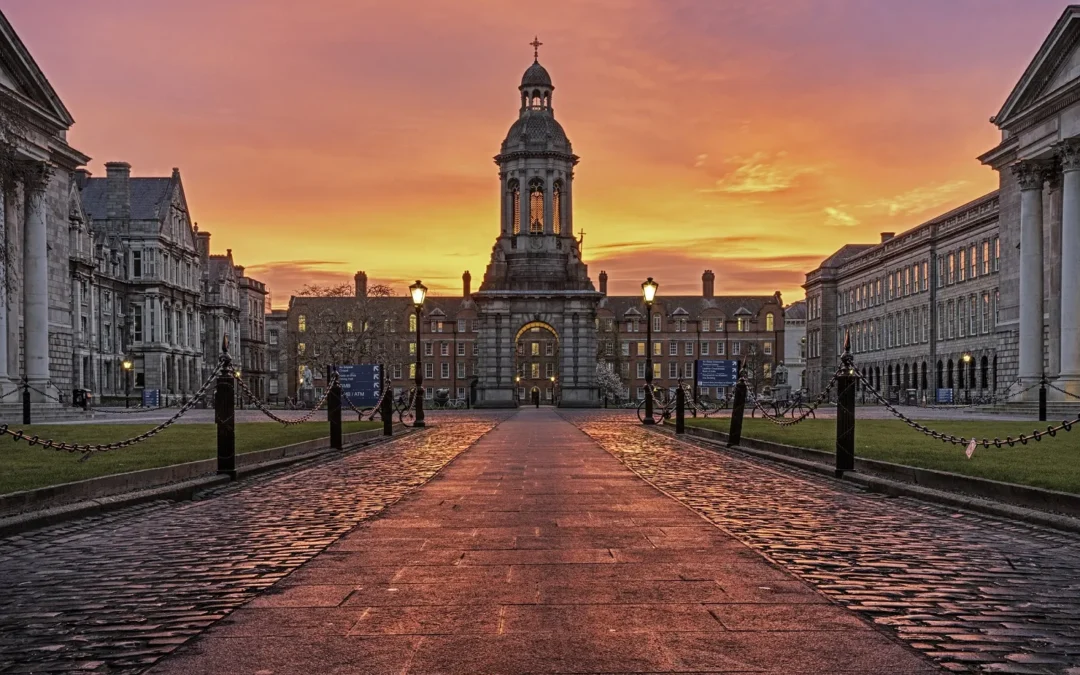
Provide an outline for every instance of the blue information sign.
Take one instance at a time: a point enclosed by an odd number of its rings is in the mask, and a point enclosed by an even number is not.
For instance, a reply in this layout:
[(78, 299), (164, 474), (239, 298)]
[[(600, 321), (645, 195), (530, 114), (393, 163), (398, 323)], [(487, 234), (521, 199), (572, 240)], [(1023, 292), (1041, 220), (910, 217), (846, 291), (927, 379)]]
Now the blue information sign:
[(738, 379), (738, 360), (706, 360), (700, 359), (695, 362), (695, 372), (698, 387), (727, 387), (734, 386)]
[(953, 393), (954, 393), (952, 389), (945, 388), (941, 388), (937, 390), (936, 402), (939, 404), (951, 404), (954, 402)]
[(377, 364), (363, 364), (361, 365), (352, 365), (338, 366), (338, 374), (343, 394), (355, 407), (372, 406), (378, 403), (381, 392), (381, 366)]
[(143, 407), (159, 407), (160, 403), (160, 391), (157, 389), (143, 389), (142, 394), (142, 403)]

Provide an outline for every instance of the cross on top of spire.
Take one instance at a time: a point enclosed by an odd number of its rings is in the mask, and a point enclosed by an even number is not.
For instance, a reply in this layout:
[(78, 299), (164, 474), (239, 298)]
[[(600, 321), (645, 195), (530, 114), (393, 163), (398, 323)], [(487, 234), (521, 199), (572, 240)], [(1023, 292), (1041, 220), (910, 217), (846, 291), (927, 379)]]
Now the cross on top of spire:
[(534, 41), (528, 44), (534, 47), (534, 62), (538, 62), (538, 48), (544, 44), (538, 40), (538, 36), (534, 36)]

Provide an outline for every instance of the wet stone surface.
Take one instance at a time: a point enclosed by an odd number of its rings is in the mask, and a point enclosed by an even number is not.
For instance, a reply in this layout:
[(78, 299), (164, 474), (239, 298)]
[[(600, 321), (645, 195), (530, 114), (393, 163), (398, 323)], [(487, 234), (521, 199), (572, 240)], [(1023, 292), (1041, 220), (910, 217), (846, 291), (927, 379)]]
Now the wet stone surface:
[(461, 414), (421, 433), (338, 458), (291, 469), (210, 491), (193, 502), (148, 504), (0, 540), (0, 672), (140, 672), (316, 555), (358, 524), (421, 485), (507, 415)]
[(842, 604), (887, 629), (952, 672), (1032, 673), (1080, 675), (1080, 537), (909, 500), (869, 494), (856, 487), (803, 472), (692, 445), (642, 429), (620, 412), (568, 412), (563, 415), (635, 472)]

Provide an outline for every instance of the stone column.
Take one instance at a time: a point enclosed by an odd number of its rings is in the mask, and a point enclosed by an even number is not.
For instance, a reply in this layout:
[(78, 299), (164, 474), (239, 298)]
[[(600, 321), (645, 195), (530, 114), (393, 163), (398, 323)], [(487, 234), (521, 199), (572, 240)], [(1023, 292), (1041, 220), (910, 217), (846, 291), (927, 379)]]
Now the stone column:
[[(49, 359), (47, 227), (47, 206), (46, 193), (52, 169), (45, 163), (36, 163), (29, 166), (25, 177), (26, 197), (26, 213), (24, 237), (24, 339), (25, 373), (30, 386), (45, 393), (50, 378)], [(42, 403), (47, 400), (41, 392), (31, 390), (31, 399)]]
[[(1044, 308), (1043, 267), (1043, 208), (1042, 191), (1045, 178), (1043, 164), (1028, 159), (1013, 165), (1011, 169), (1017, 178), (1021, 193), (1020, 225), (1021, 235), (1019, 289), (1019, 373), (1024, 389), (1040, 381), (1043, 373), (1043, 330)], [(1037, 400), (1038, 391), (1034, 389), (1024, 394), (1024, 400)]]
[(7, 237), (7, 204), (8, 198), (4, 190), (0, 188), (0, 220), (0, 251), (0, 301), (0, 394), (7, 394), (11, 388), (9, 377), (7, 353), (8, 346), (8, 305), (7, 301), (8, 287), (7, 267), (11, 250), (8, 246)]
[(554, 233), (553, 197), (554, 183), (552, 176), (547, 176), (544, 182), (544, 218), (543, 229), (544, 233), (549, 235)]
[(501, 190), (500, 201), (500, 232), (501, 236), (506, 236), (512, 233), (512, 209), (510, 208), (508, 196), (508, 180), (505, 172), (500, 172), (500, 179)]
[(565, 177), (563, 188), (563, 193), (561, 199), (563, 203), (562, 224), (562, 231), (564, 235), (574, 237), (573, 224), (573, 215), (572, 198), (573, 190), (572, 186), (573, 182), (573, 172), (569, 171)]
[(24, 225), (19, 225), (19, 198), (16, 190), (12, 189), (5, 193), (3, 207), (8, 260), (9, 265), (5, 271), (4, 301), (8, 316), (6, 338), (7, 354), (0, 354), (0, 358), (6, 358), (7, 371), (14, 384), (18, 381), (20, 372), (19, 353), (20, 344), (19, 297), (22, 286), (21, 266), (14, 263), (21, 258), (22, 246), (22, 230)]
[(1060, 298), (1060, 376), (1056, 385), (1073, 394), (1080, 395), (1080, 292), (1076, 287), (1076, 282), (1080, 277), (1080, 139), (1069, 139), (1058, 145), (1063, 171), (1063, 196), (1060, 255), (1062, 284)]
[(1060, 371), (1061, 343), (1061, 306), (1060, 299), (1062, 286), (1061, 265), (1061, 247), (1063, 200), (1062, 183), (1063, 177), (1060, 163), (1055, 163), (1048, 177), (1048, 195), (1049, 211), (1046, 230), (1048, 241), (1045, 248), (1048, 258), (1046, 262), (1047, 280), (1047, 290), (1050, 300), (1047, 309), (1048, 318), (1047, 335), (1048, 350), (1047, 361), (1047, 378), (1052, 379), (1056, 378)]

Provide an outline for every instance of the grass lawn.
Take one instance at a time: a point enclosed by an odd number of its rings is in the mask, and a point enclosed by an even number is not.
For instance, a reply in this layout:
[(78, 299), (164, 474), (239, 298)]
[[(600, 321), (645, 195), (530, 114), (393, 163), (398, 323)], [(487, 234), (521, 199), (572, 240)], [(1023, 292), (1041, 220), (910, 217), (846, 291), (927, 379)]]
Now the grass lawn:
[[(861, 457), (1074, 493), (1080, 493), (1080, 424), (1070, 432), (1059, 432), (1056, 438), (1045, 437), (1041, 442), (1030, 441), (1026, 446), (1018, 443), (1014, 447), (990, 448), (977, 447), (972, 459), (967, 459), (963, 447), (947, 444), (917, 432), (898, 420), (856, 420), (856, 456)], [(835, 420), (808, 419), (792, 427), (779, 427), (763, 419), (744, 419), (743, 437), (835, 452)], [(934, 420), (922, 422), (935, 430), (967, 438), (973, 435), (980, 439), (1031, 433), (1040, 423), (1035, 422), (957, 421)], [(686, 419), (686, 424), (728, 432), (729, 419)]]
[[(45, 449), (6, 437), (0, 438), (0, 494), (142, 469), (153, 468), (216, 457), (216, 424), (177, 424), (148, 440), (130, 447), (97, 454), (84, 462), (79, 461), (81, 455)], [(320, 421), (284, 427), (276, 423), (237, 423), (236, 428), (236, 452), (243, 453), (329, 436), (328, 423)], [(32, 434), (58, 441), (82, 443), (107, 443), (126, 439), (150, 429), (157, 425), (123, 424), (43, 425), (23, 427)], [(343, 422), (343, 434), (381, 427), (381, 422)]]

